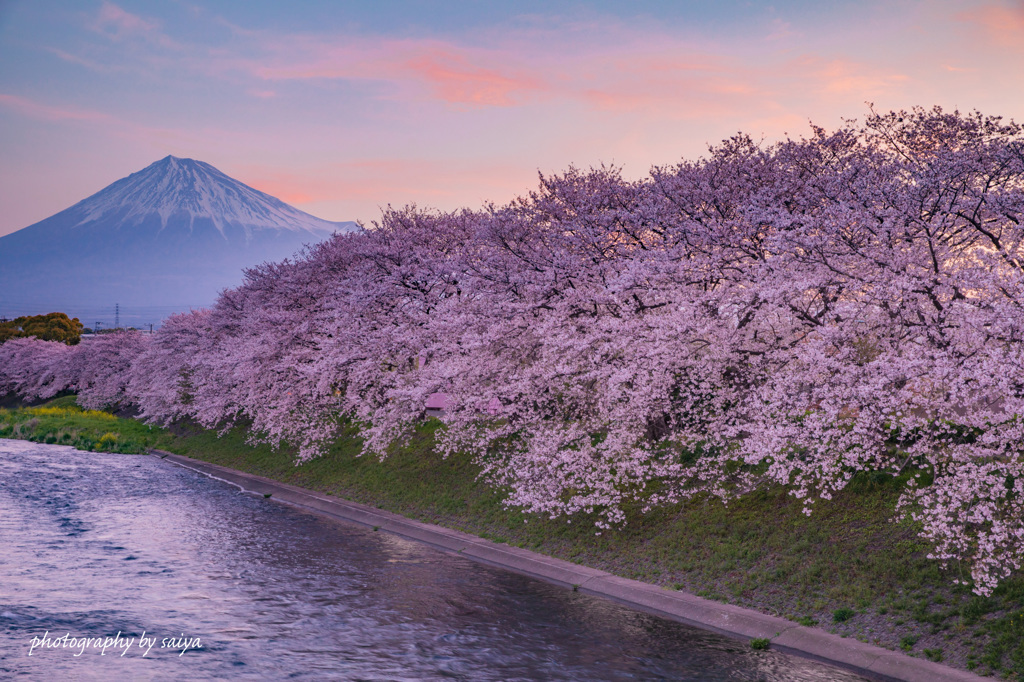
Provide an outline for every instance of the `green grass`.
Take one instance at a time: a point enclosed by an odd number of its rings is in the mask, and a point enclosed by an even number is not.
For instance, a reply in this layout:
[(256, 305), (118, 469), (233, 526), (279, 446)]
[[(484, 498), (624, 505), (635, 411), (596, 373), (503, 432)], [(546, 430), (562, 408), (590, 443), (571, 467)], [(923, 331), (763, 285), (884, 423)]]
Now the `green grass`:
[(855, 611), (846, 607), (835, 610), (833, 613), (833, 621), (837, 623), (841, 623), (850, 619), (856, 615)]
[(43, 443), (66, 445), (89, 451), (134, 454), (143, 453), (155, 443), (162, 432), (136, 421), (120, 419), (107, 412), (84, 410), (77, 406), (74, 396), (66, 396), (37, 407), (10, 409), (0, 409), (0, 438), (14, 438)]
[[(348, 428), (324, 456), (296, 467), (291, 449), (247, 445), (245, 431), (236, 428), (221, 436), (193, 425), (179, 424), (169, 430), (150, 428), (137, 422), (77, 411), (72, 397), (48, 403), (44, 408), (67, 408), (66, 414), (0, 409), (0, 437), (25, 437), (42, 442), (80, 438), (94, 450), (133, 452), (155, 447), (363, 503), (411, 517), (608, 571), (620, 575), (771, 613), (894, 649), (905, 647), (945, 664), (1024, 681), (1024, 577), (1006, 581), (991, 598), (978, 597), (953, 582), (961, 574), (939, 569), (911, 523), (892, 521), (901, 483), (885, 476), (860, 476), (832, 500), (817, 502), (812, 516), (803, 515), (801, 503), (781, 489), (759, 491), (727, 505), (703, 497), (642, 516), (633, 509), (624, 528), (595, 534), (594, 519), (551, 520), (502, 506), (503, 493), (476, 480), (480, 468), (466, 455), (442, 459), (432, 447), (437, 421), (422, 423), (408, 446), (393, 449), (384, 461), (359, 456), (361, 445), (356, 429)], [(117, 436), (103, 443), (103, 434)]]

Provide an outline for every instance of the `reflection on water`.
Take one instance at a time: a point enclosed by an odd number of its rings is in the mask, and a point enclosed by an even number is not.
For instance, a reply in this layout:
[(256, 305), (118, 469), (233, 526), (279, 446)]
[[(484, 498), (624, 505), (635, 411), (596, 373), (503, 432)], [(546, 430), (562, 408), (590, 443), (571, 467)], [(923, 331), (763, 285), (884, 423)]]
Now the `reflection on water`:
[[(384, 533), (336, 524), (260, 498), (152, 457), (82, 453), (66, 447), (0, 440), (0, 678), (22, 674), (39, 679), (206, 679), (211, 678), (391, 680), (457, 679), (466, 680), (859, 680), (855, 675), (774, 652), (754, 652), (745, 644), (438, 551)], [(144, 658), (137, 643), (122, 656), (119, 650), (37, 649), (29, 656), (31, 639), (49, 632), (51, 637), (155, 636), (156, 644)], [(200, 638), (202, 649), (160, 648), (162, 638)]]

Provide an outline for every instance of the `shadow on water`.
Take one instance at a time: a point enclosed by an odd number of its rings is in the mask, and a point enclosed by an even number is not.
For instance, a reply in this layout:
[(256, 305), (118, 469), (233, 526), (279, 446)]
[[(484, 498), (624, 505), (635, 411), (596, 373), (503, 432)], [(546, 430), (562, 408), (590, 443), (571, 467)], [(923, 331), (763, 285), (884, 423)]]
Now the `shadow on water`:
[[(860, 680), (857, 675), (771, 651), (752, 651), (746, 644), (435, 550), (380, 532), (336, 524), (269, 501), (150, 457), (83, 453), (66, 447), (0, 440), (0, 663), (0, 676), (80, 679), (147, 678), (159, 679), (206, 678), (540, 680)], [(31, 642), (49, 632), (50, 638), (135, 637), (130, 649), (35, 648), (30, 657)], [(146, 655), (137, 640), (144, 632), (156, 642)], [(202, 647), (180, 651), (194, 637)]]

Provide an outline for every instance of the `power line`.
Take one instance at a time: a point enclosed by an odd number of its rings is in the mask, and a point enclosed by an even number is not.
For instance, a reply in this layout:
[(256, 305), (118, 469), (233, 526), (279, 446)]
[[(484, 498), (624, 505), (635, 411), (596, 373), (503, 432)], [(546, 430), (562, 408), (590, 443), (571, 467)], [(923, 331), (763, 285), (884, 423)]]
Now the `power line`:
[(94, 328), (121, 328), (122, 324), (126, 327), (155, 330), (166, 318), (173, 314), (186, 314), (194, 310), (209, 309), (213, 305), (129, 305), (122, 311), (119, 302), (112, 308), (101, 305), (79, 305), (33, 300), (0, 295), (0, 321), (32, 316), (61, 312), (83, 321), (91, 318), (95, 320)]

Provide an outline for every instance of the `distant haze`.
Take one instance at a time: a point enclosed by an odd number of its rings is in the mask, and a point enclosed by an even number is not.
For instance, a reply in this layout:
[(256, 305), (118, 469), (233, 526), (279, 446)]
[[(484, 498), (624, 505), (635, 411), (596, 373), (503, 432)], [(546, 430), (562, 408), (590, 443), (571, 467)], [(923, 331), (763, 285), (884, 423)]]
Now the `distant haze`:
[(205, 162), (169, 156), (118, 181), (60, 213), (0, 239), (0, 317), (61, 311), (80, 318), (89, 327), (99, 320), (106, 328), (114, 324), (115, 306), (120, 306), (120, 324), (140, 326), (157, 323), (171, 313), (212, 305), (221, 289), (241, 284), (244, 268), (292, 256), (303, 247), (326, 239), (333, 233), (360, 229), (354, 222), (327, 222), (230, 178)]

